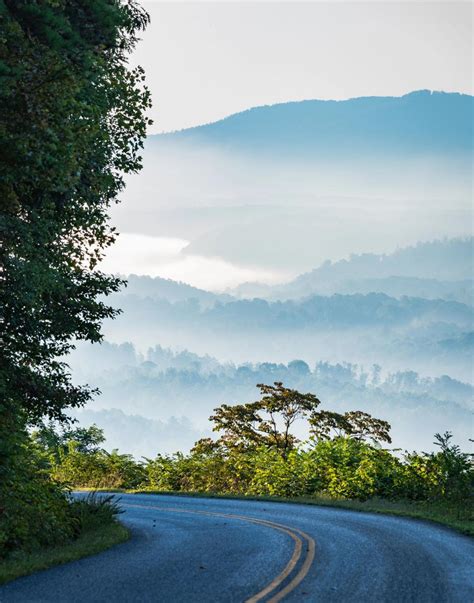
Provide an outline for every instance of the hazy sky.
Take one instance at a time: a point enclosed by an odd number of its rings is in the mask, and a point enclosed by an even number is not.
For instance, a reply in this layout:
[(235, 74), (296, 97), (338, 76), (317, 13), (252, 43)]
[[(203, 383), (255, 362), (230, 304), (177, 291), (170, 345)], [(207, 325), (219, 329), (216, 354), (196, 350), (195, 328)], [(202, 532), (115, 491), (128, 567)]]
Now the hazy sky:
[[(415, 90), (426, 89), (472, 93), (472, 4), (468, 2), (416, 2), (409, 0), (394, 2), (359, 2), (334, 0), (330, 2), (228, 2), (162, 2), (142, 2), (151, 15), (151, 22), (131, 61), (145, 68), (154, 103), (152, 132), (170, 131), (209, 122), (257, 105), (306, 99), (343, 99), (360, 96), (399, 95)], [(123, 234), (116, 245), (110, 250), (104, 267), (112, 272), (150, 274), (184, 281), (200, 287), (221, 290), (248, 280), (271, 282), (288, 278), (293, 274), (264, 265), (238, 265), (219, 257), (201, 257), (182, 250), (195, 236), (179, 230), (142, 231), (131, 218), (144, 210), (151, 225), (165, 218), (157, 211), (176, 207), (176, 190), (186, 189), (185, 200), (190, 207), (220, 206), (240, 204), (239, 189), (255, 185), (255, 197), (261, 204), (261, 194), (272, 191), (272, 203), (280, 203), (280, 191), (271, 189), (272, 173), (259, 174), (260, 180), (251, 180), (247, 165), (229, 167), (218, 157), (208, 157), (201, 148), (198, 161), (192, 154), (192, 163), (167, 156), (138, 175), (128, 187), (124, 202), (112, 213)], [(463, 234), (469, 223), (466, 208), (454, 204), (449, 190), (449, 207), (435, 211), (428, 208), (423, 221), (402, 209), (395, 222), (386, 201), (381, 205), (386, 213), (381, 217), (367, 205), (362, 209), (373, 221), (363, 218), (364, 224), (376, 223), (369, 238), (351, 221), (357, 240), (342, 234), (341, 216), (348, 220), (349, 213), (345, 209), (325, 226), (334, 247), (320, 246), (321, 259), (337, 259), (349, 253), (367, 251), (390, 252), (398, 245), (410, 244), (419, 239)], [(170, 220), (174, 225), (195, 219), (183, 209), (183, 214)], [(294, 191), (284, 189), (285, 203), (293, 203)], [(322, 192), (313, 182), (310, 192), (312, 199)], [(392, 225), (403, 220), (406, 226), (400, 234)], [(304, 182), (304, 176), (292, 170), (293, 176)], [(418, 177), (428, 189), (429, 177)], [(209, 231), (221, 225), (205, 224)], [(317, 221), (326, 220), (323, 209)], [(236, 218), (235, 229), (244, 228)], [(399, 193), (389, 190), (390, 199)]]
[(342, 2), (337, 0), (332, 2), (145, 2), (152, 20), (132, 60), (144, 66), (154, 101), (152, 116), (155, 121), (152, 131), (167, 131), (213, 121), (235, 112), (257, 105), (311, 98), (338, 99), (369, 95), (399, 95), (415, 89), (429, 89), (472, 93), (472, 4), (468, 2)]

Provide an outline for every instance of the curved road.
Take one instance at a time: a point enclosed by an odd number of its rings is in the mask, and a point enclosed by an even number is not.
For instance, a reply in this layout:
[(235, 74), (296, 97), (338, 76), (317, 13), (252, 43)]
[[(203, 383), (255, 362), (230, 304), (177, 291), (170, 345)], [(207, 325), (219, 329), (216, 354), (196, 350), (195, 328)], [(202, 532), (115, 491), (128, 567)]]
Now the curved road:
[(19, 579), (0, 588), (0, 602), (135, 602), (264, 603), (281, 601), (296, 602), (421, 602), (472, 603), (474, 599), (474, 540), (434, 525), (395, 517), (367, 514), (321, 507), (275, 503), (149, 495), (121, 495), (122, 519), (133, 532), (130, 540), (103, 553)]

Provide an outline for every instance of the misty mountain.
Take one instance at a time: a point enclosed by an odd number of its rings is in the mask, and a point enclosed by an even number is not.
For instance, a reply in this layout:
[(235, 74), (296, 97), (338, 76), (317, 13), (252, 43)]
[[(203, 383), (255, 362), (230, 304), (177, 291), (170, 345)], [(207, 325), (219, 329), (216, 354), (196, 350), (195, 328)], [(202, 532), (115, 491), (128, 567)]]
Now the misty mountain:
[(188, 284), (158, 277), (140, 276), (132, 274), (127, 277), (127, 285), (124, 291), (128, 294), (143, 298), (148, 298), (156, 300), (160, 299), (164, 299), (174, 303), (191, 299), (196, 299), (202, 306), (211, 305), (218, 301), (231, 301), (233, 298), (229, 295), (220, 295), (194, 287)]
[[(117, 319), (104, 324), (104, 333), (109, 341), (118, 342), (131, 339), (142, 352), (159, 342), (163, 346), (175, 349), (192, 349), (198, 354), (236, 362), (287, 362), (296, 357), (311, 363), (322, 360), (333, 362), (381, 363), (389, 370), (411, 369), (431, 375), (448, 374), (455, 378), (467, 381), (472, 379), (472, 343), (465, 335), (473, 331), (473, 307), (458, 302), (404, 297), (397, 299), (384, 294), (316, 296), (295, 300), (273, 302), (259, 299), (218, 302), (212, 305), (201, 305), (197, 298), (173, 303), (167, 300), (146, 298), (121, 293), (112, 296), (111, 301), (124, 312)], [(445, 343), (449, 340), (464, 342), (460, 345)]]
[(442, 299), (450, 301), (457, 301), (464, 304), (472, 305), (474, 298), (474, 286), (471, 280), (453, 281), (443, 281), (413, 277), (393, 276), (382, 278), (341, 279), (333, 282), (320, 280), (313, 283), (305, 283), (303, 287), (273, 286), (256, 283), (244, 283), (231, 290), (238, 298), (260, 298), (270, 300), (282, 300), (297, 299), (315, 294), (320, 295), (332, 295), (336, 293), (349, 295), (359, 293), (363, 294), (376, 293), (383, 293), (391, 297), (399, 298), (404, 296), (409, 297), (422, 297), (426, 299)]
[[(392, 422), (395, 445), (410, 448), (417, 444), (431, 450), (433, 432), (452, 429), (458, 440), (466, 440), (471, 435), (473, 386), (443, 375), (437, 378), (425, 377), (412, 370), (389, 372), (377, 365), (366, 367), (357, 364), (318, 362), (311, 365), (299, 359), (286, 363), (267, 362), (238, 364), (222, 363), (208, 356), (201, 357), (186, 350), (178, 352), (155, 345), (144, 354), (135, 352), (128, 344), (106, 344), (83, 347), (81, 380), (92, 374), (102, 393), (88, 408), (74, 413), (83, 424), (96, 423), (105, 429), (109, 446), (133, 451), (138, 455), (189, 448), (197, 438), (209, 432), (208, 418), (214, 408), (223, 403), (237, 403), (253, 401), (257, 396), (256, 383), (282, 381), (290, 387), (317, 393), (326, 408), (341, 411), (356, 407)], [(133, 351), (124, 364), (117, 360), (124, 348)], [(84, 362), (92, 348), (98, 348), (90, 357), (89, 368)], [(108, 369), (100, 371), (101, 362), (97, 358), (102, 358)], [(422, 433), (418, 426), (423, 423)]]
[[(297, 356), (311, 363), (319, 361), (382, 364), (390, 371), (412, 369), (425, 374), (437, 375), (448, 374), (455, 378), (472, 381), (474, 342), (472, 338), (474, 313), (472, 294), (472, 238), (439, 240), (399, 249), (390, 254), (353, 254), (346, 260), (323, 263), (320, 267), (285, 284), (271, 287), (252, 283), (232, 291), (233, 295), (219, 295), (166, 279), (132, 276), (126, 289), (110, 297), (109, 301), (124, 311), (116, 320), (105, 323), (105, 335), (111, 342), (132, 341), (142, 353), (157, 342), (174, 349), (192, 349), (201, 356), (207, 355), (234, 362), (288, 362)], [(122, 346), (114, 352), (124, 358), (131, 352)], [(160, 358), (160, 364), (172, 362)]]
[(398, 97), (363, 97), (343, 101), (319, 100), (300, 101), (253, 108), (230, 116), (217, 122), (169, 134), (155, 136), (152, 142), (167, 141), (194, 143), (201, 145), (213, 144), (246, 152), (268, 152), (287, 155), (299, 154), (319, 156), (356, 157), (362, 154), (444, 154), (470, 153), (472, 149), (473, 121), (473, 97), (465, 94), (437, 92), (421, 90)]
[(253, 108), (214, 123), (174, 133), (150, 136), (145, 145), (143, 170), (139, 178), (130, 177), (124, 196), (126, 203), (113, 209), (113, 220), (123, 232), (144, 234), (157, 237), (175, 237), (189, 242), (181, 255), (220, 259), (245, 268), (263, 268), (269, 272), (269, 282), (292, 278), (303, 271), (308, 271), (327, 259), (336, 261), (353, 253), (387, 253), (398, 246), (413, 245), (418, 241), (471, 235), (473, 96), (454, 93), (419, 91), (400, 97), (370, 97), (339, 101), (313, 100)]
[(336, 293), (348, 294), (376, 292), (399, 298), (403, 296), (450, 300), (470, 304), (474, 302), (473, 289), (473, 267), (474, 239), (472, 237), (419, 243), (415, 246), (398, 249), (390, 254), (352, 254), (349, 258), (335, 262), (327, 261), (317, 268), (285, 284), (272, 286), (255, 283), (244, 283), (229, 293), (245, 298), (256, 297), (274, 300), (296, 299), (316, 294), (329, 295)]
[[(379, 293), (372, 293), (365, 295), (357, 294), (351, 295), (313, 296), (296, 301), (270, 302), (260, 299), (231, 301), (227, 303), (218, 302), (211, 307), (202, 307), (196, 299), (173, 303), (163, 299), (140, 298), (136, 296), (120, 294), (113, 296), (114, 301), (124, 310), (126, 321), (130, 327), (141, 324), (149, 331), (161, 324), (192, 328), (214, 329), (223, 332), (235, 330), (271, 331), (285, 331), (289, 329), (327, 329), (383, 326), (388, 329), (395, 326), (409, 325), (416, 320), (417, 325), (435, 323), (454, 324), (461, 328), (471, 328), (473, 319), (473, 309), (464, 304), (442, 300), (432, 300), (405, 297), (398, 299)], [(117, 325), (123, 320), (119, 317), (112, 323)]]
[(472, 356), (474, 349), (474, 332), (471, 331), (467, 333), (463, 333), (455, 337), (439, 341), (439, 346), (444, 349), (448, 352), (456, 353), (461, 351), (470, 354), (472, 360)]

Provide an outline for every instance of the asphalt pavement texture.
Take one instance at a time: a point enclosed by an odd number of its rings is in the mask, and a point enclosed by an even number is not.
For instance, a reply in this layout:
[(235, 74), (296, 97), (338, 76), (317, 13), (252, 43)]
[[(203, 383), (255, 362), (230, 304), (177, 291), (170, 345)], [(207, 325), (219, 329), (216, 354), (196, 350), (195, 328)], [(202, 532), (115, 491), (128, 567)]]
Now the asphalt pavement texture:
[(0, 603), (37, 602), (82, 603), (86, 602), (249, 603), (306, 602), (395, 602), (474, 603), (474, 539), (428, 522), (314, 506), (265, 502), (154, 495), (118, 495), (124, 512), (119, 518), (132, 531), (130, 540), (99, 554), (21, 578), (0, 587)]

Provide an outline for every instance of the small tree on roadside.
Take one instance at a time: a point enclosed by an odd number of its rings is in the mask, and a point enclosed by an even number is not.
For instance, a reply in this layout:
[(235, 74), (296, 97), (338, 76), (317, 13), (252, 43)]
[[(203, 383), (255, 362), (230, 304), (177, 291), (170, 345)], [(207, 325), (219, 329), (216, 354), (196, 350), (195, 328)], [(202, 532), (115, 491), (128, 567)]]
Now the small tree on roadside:
[(452, 433), (447, 431), (442, 434), (436, 432), (434, 444), (439, 447), (439, 451), (430, 456), (439, 467), (442, 479), (440, 486), (440, 495), (454, 500), (461, 500), (466, 497), (467, 492), (472, 494), (474, 483), (474, 455), (469, 453), (464, 453), (457, 444), (452, 443)]

